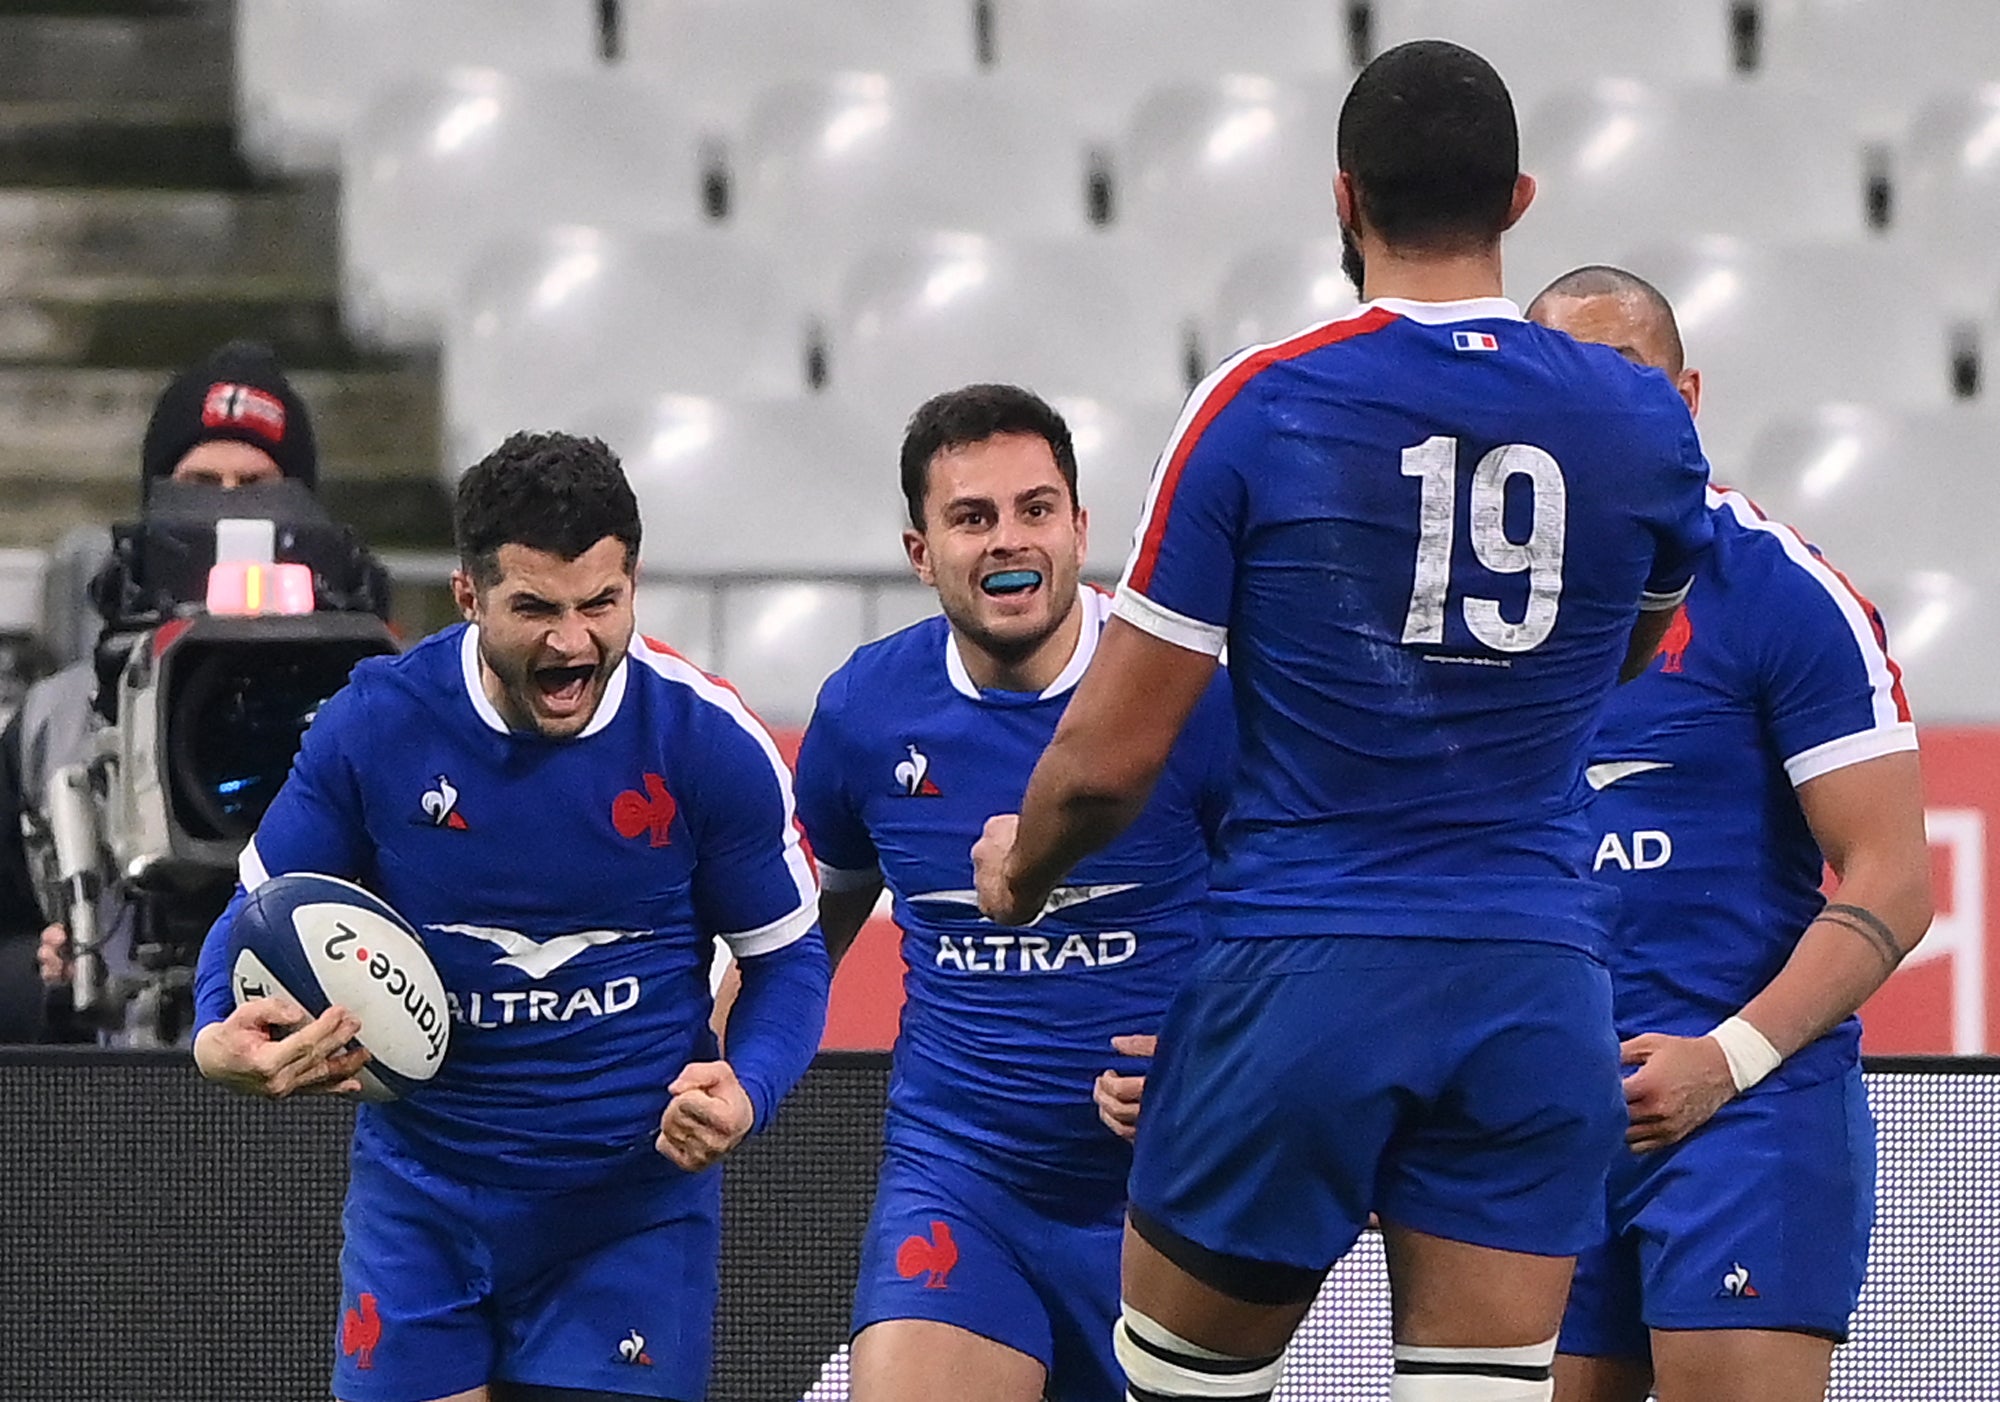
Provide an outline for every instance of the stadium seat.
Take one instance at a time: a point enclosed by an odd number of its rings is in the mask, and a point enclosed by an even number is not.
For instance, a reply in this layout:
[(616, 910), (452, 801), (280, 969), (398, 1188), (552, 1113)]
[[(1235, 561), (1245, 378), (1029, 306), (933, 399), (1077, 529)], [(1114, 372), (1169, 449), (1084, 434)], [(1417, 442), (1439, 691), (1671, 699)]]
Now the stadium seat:
[(2000, 650), (1993, 646), (1993, 619), (2000, 614), (2000, 571), (1984, 561), (1965, 561), (1959, 569), (1918, 568), (1891, 572), (1863, 582), (1868, 596), (1877, 604), (1888, 630), (1891, 653), (1902, 670), (1912, 710), (1920, 724), (2000, 722)]
[(1021, 383), (1048, 397), (1071, 396), (1126, 400), (1174, 399), (1186, 390), (1179, 326), (1171, 302), (1145, 281), (1130, 252), (1118, 240), (999, 240), (964, 234), (932, 234), (884, 244), (865, 252), (845, 277), (828, 357), (831, 386), (896, 424), (936, 392), (979, 380)]
[(1352, 70), (1341, 7), (1326, 0), (1258, 0), (1255, 23), (1246, 23), (1242, 11), (1213, 0), (994, 0), (993, 59), (998, 72), (1041, 80), (1084, 114), (1092, 136), (1109, 139), (1117, 136), (1134, 106), (1151, 89), (1170, 82), (1209, 79), (1229, 73), (1338, 75), (1343, 87)]
[(1915, 5), (1909, 0), (1762, 0), (1761, 75), (1772, 81), (1807, 84), (1837, 93), (1860, 112), (1870, 134), (1893, 135), (1911, 110), (1929, 96), (2000, 79), (2000, 9), (1981, 0), (1939, 0)]
[(1924, 276), (1879, 243), (1778, 245), (1713, 238), (1643, 249), (1614, 260), (1657, 285), (1675, 307), (1690, 365), (1703, 371), (1700, 436), (1718, 473), (1753, 488), (1765, 484), (1768, 464), (1744, 451), (1758, 424), (1771, 417), (1842, 399), (1913, 408), (1943, 406), (1950, 401), (1951, 340), (1946, 317), (1930, 303)]
[(642, 634), (669, 647), (706, 671), (717, 669), (714, 630), (717, 615), (716, 590), (707, 584), (648, 582), (644, 562), (634, 596), (637, 628)]
[(1850, 404), (1829, 405), (1771, 422), (1757, 435), (1751, 453), (1756, 468), (1746, 488), (1769, 515), (1796, 527), (1864, 588), (1924, 571), (1958, 572), (1990, 566), (1993, 523), (2000, 518), (2000, 418), (1967, 407), (1908, 413)]
[(236, 102), (240, 139), (252, 162), (269, 171), (337, 168), (343, 143), (377, 94), (400, 82), (435, 75), (455, 66), (485, 66), (518, 73), (583, 72), (600, 63), (595, 7), (577, 0), (512, 0), (501, 6), (489, 0), (236, 0)]
[(1523, 126), (1523, 165), (1540, 182), (1537, 200), (1509, 241), (1510, 267), (1522, 273), (1513, 290), (1531, 296), (1545, 277), (1577, 263), (1600, 262), (1639, 237), (1679, 238), (1703, 234), (1728, 234), (1770, 240), (1859, 238), (1865, 232), (1866, 190), (1862, 149), (1846, 112), (1832, 95), (1742, 84), (1662, 88), (1625, 80), (1609, 80), (1556, 95), (1529, 112)]
[(873, 623), (868, 631), (877, 637), (885, 636), (938, 613), (939, 609), (937, 596), (934, 590), (911, 577), (906, 581), (886, 583), (875, 591)]
[(803, 297), (789, 289), (782, 266), (740, 236), (713, 228), (642, 234), (567, 226), (490, 245), (472, 270), (448, 324), (444, 350), (445, 408), (456, 468), (470, 462), (511, 430), (526, 426), (570, 427), (577, 412), (616, 399), (644, 400), (659, 392), (742, 396), (804, 393), (808, 316)]
[(1115, 579), (1122, 571), (1130, 550), (1157, 460), (1180, 414), (1179, 401), (1121, 404), (1085, 399), (1060, 399), (1056, 405), (1069, 424), (1078, 461), (1079, 495), (1090, 516), (1090, 539), (1086, 574), (1099, 579)]
[(904, 519), (896, 472), (896, 443), (838, 401), (823, 397), (767, 401), (665, 395), (585, 413), (580, 421), (619, 452), (640, 502), (646, 535), (645, 556), (653, 568), (680, 573), (758, 574), (895, 573), (904, 568), (900, 539)]
[[(2000, 284), (2000, 170), (2000, 81), (1984, 88), (1927, 102), (1915, 113), (1895, 161), (1891, 235), (1906, 257), (1931, 270), (1942, 293), (1956, 310), (1984, 312)], [(1994, 64), (1992, 76), (2000, 80), (2000, 63)]]
[(820, 685), (867, 635), (865, 589), (857, 584), (793, 582), (731, 585), (722, 591), (722, 674), (740, 690), (745, 702), (772, 725), (802, 725), (809, 717)]
[(734, 168), (738, 193), (736, 212), (743, 225), (783, 248), (802, 266), (831, 277), (858, 242), (924, 229), (967, 229), (996, 234), (1071, 234), (1088, 229), (1086, 148), (1077, 126), (1044, 91), (999, 80), (895, 80), (871, 74), (839, 74), (777, 88), (758, 102)]
[(701, 174), (697, 139), (686, 115), (638, 83), (602, 75), (520, 78), (491, 70), (467, 69), (394, 89), (375, 103), (345, 151), (342, 202), (343, 295), (350, 323), (365, 337), (400, 345), (433, 338), (484, 241), (563, 223), (599, 224), (609, 227), (664, 227), (694, 223), (700, 216)]
[(623, 0), (623, 60), (659, 77), (680, 99), (695, 106), (708, 120), (730, 129), (738, 127), (757, 95), (775, 86), (844, 71), (970, 78), (978, 62), (973, 0)]
[(1276, 239), (1307, 239), (1329, 234), (1337, 227), (1332, 202), (1338, 111), (1348, 85), (1345, 76), (1287, 81), (1232, 75), (1206, 83), (1180, 83), (1157, 90), (1142, 102), (1128, 127), (1115, 172), (1115, 220), (1157, 249), (1175, 283), (1195, 306), (1206, 306), (1227, 266), (1247, 248)]
[(1280, 340), (1308, 326), (1343, 316), (1359, 305), (1356, 290), (1342, 269), (1342, 243), (1337, 235), (1299, 242), (1268, 244), (1251, 250), (1229, 268), (1203, 327), (1203, 349), (1205, 363), (1213, 366), (1242, 347)]
[(1491, 62), (1509, 86), (1518, 113), (1524, 113), (1552, 91), (1590, 77), (1621, 77), (1663, 82), (1715, 82), (1729, 77), (1732, 66), (1729, 0), (1510, 0), (1372, 0), (1372, 43), (1376, 52), (1415, 38), (1445, 38), (1471, 48)]

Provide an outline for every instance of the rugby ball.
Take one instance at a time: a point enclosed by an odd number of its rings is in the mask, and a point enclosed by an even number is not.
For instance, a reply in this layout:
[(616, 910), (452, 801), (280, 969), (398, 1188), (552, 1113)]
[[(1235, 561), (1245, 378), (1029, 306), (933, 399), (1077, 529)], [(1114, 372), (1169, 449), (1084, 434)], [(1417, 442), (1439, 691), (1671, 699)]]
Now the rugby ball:
[(251, 893), (229, 930), (231, 989), (239, 1006), (254, 997), (287, 994), (315, 1018), (336, 1003), (353, 1013), (361, 1025), (355, 1041), (372, 1055), (359, 1074), (365, 1099), (396, 1099), (427, 1083), (442, 1065), (449, 1046), (450, 1018), (441, 980), (416, 931), (386, 903), (357, 884), (325, 875), (300, 873), (270, 878)]

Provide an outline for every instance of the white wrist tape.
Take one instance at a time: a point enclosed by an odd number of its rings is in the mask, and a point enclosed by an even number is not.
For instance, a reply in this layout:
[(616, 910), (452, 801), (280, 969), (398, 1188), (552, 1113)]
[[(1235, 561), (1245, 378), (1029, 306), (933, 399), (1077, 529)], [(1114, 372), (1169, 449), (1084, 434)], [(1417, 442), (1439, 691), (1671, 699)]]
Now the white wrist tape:
[(1780, 1065), (1783, 1058), (1766, 1037), (1754, 1026), (1738, 1016), (1731, 1016), (1707, 1034), (1721, 1047), (1737, 1091), (1744, 1092), (1756, 1085)]

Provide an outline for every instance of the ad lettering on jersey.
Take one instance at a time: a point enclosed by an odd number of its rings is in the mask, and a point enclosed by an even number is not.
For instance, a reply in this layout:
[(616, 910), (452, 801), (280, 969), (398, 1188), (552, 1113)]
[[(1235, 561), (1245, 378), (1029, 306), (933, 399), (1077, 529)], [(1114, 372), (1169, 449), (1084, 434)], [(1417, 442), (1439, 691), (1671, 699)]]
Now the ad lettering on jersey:
[[(568, 1023), (580, 1017), (609, 1017), (626, 1011), (638, 1004), (642, 985), (636, 976), (625, 976), (566, 992), (545, 988), (447, 993), (453, 1019), (482, 1030), (530, 1023)], [(426, 929), (440, 935), (459, 935), (496, 948), (493, 967), (514, 969), (538, 983), (591, 949), (650, 937), (652, 930), (590, 930), (536, 938), (517, 930), (468, 924), (429, 924)]]
[(1673, 844), (1669, 834), (1659, 830), (1639, 830), (1627, 836), (1608, 831), (1599, 844), (1593, 864), (1593, 872), (1602, 871), (1609, 866), (1626, 872), (1654, 870), (1668, 865), (1673, 855)]
[(1062, 938), (1032, 934), (940, 935), (935, 966), (974, 973), (1049, 973), (1109, 967), (1124, 963), (1136, 953), (1137, 937), (1129, 932), (1107, 932), (1089, 936), (1074, 933)]
[(581, 1016), (596, 1017), (619, 1014), (638, 1004), (641, 983), (636, 977), (628, 976), (609, 981), (600, 988), (583, 987), (566, 996), (549, 989), (478, 992), (467, 994), (462, 1004), (458, 993), (447, 994), (454, 1019), (471, 1026), (487, 1029), (526, 1023), (567, 1023)]

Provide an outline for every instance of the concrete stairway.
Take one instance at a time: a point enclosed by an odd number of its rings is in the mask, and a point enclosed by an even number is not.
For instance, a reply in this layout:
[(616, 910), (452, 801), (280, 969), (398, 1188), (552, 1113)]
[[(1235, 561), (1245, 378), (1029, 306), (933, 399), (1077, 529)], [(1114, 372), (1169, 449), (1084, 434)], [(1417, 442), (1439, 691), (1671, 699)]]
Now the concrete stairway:
[(429, 361), (372, 354), (345, 338), (337, 309), (334, 193), (328, 181), (273, 183), (247, 168), (236, 152), (231, 109), (230, 7), (225, 0), (12, 0), (0, 8), (0, 546), (46, 546), (72, 524), (126, 517), (137, 507), (138, 443), (154, 397), (171, 373), (233, 336), (253, 336), (275, 345), (313, 409), (321, 442), (324, 494), (333, 509), (382, 546), (437, 546), (449, 541), (447, 508), (435, 477), (439, 451), (436, 369)]

